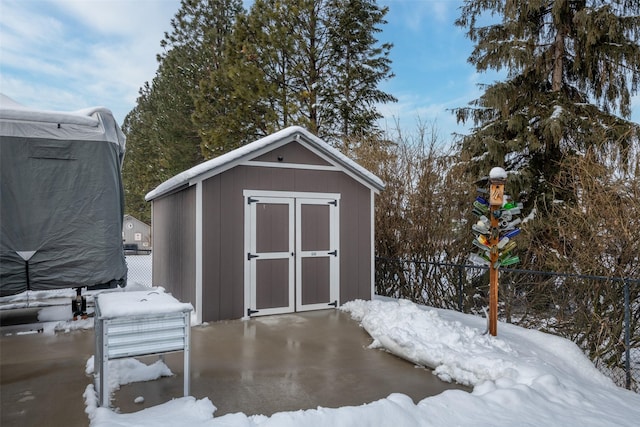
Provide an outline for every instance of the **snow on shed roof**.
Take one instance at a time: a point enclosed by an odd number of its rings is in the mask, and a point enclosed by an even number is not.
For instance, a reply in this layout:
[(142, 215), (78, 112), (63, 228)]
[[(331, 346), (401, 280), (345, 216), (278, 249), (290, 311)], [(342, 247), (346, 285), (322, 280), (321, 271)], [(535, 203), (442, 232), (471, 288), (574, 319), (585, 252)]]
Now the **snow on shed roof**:
[(251, 157), (267, 147), (283, 142), (294, 141), (296, 135), (301, 135), (303, 141), (327, 156), (338, 165), (349, 172), (353, 173), (364, 181), (371, 187), (377, 190), (382, 190), (385, 186), (381, 179), (352, 160), (307, 130), (299, 126), (291, 126), (215, 158), (204, 162), (176, 175), (159, 185), (145, 196), (145, 200), (150, 201), (187, 184), (191, 185), (203, 178), (199, 178), (205, 174), (209, 177), (216, 174), (216, 169), (219, 173), (225, 170), (225, 166)]

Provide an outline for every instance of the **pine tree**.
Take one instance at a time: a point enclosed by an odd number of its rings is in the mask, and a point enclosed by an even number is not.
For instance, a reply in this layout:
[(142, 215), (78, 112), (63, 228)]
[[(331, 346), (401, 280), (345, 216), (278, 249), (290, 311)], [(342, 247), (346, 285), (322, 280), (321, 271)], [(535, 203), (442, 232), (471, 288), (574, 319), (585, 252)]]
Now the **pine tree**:
[(510, 173), (506, 188), (512, 194), (529, 193), (528, 207), (537, 206), (542, 215), (555, 200), (572, 203), (572, 195), (557, 184), (565, 166), (574, 157), (593, 150), (603, 161), (614, 161), (613, 166), (623, 172), (634, 165), (629, 163), (628, 151), (639, 144), (640, 125), (629, 121), (631, 96), (637, 92), (640, 79), (640, 3), (636, 0), (593, 1), (554, 0), (466, 0), (456, 24), (468, 30), (468, 37), (476, 44), (469, 60), (480, 71), (506, 69), (507, 80), (486, 86), (484, 94), (467, 108), (461, 108), (456, 111), (459, 121), (472, 121), (474, 127), (470, 135), (463, 137), (460, 144), (462, 154), (468, 162), (467, 172), (478, 179), (495, 166), (503, 166)]
[(160, 146), (152, 142), (152, 132), (147, 124), (151, 123), (149, 116), (151, 109), (149, 102), (150, 87), (148, 83), (140, 89), (136, 107), (126, 116), (122, 126), (123, 131), (127, 137), (127, 145), (122, 172), (125, 195), (126, 212), (149, 225), (151, 221), (150, 210), (144, 199), (146, 192), (162, 180), (157, 175), (161, 170), (155, 166), (160, 156), (156, 149)]
[(336, 127), (335, 133), (343, 139), (361, 135), (374, 129), (376, 121), (382, 117), (376, 108), (377, 104), (396, 102), (396, 98), (378, 88), (379, 83), (393, 77), (389, 55), (392, 43), (380, 43), (374, 36), (382, 31), (381, 26), (387, 23), (384, 19), (389, 7), (379, 8), (374, 0), (331, 0), (330, 5), (331, 10), (329, 22), (334, 24), (329, 26), (330, 52), (330, 60), (335, 74), (331, 84), (326, 85), (323, 89), (327, 103), (329, 121)]
[(204, 160), (201, 149), (201, 136), (192, 119), (195, 109), (193, 95), (198, 88), (201, 80), (220, 64), (224, 41), (233, 26), (236, 14), (241, 11), (241, 0), (182, 0), (180, 8), (171, 22), (172, 32), (166, 34), (160, 45), (165, 51), (157, 57), (159, 64), (154, 79), (142, 87), (135, 109), (126, 117), (127, 153), (123, 174), (127, 191), (127, 211), (137, 213), (141, 219), (149, 217), (149, 206), (143, 201), (144, 194), (168, 178)]
[[(234, 28), (224, 45), (222, 63), (220, 67), (212, 70), (201, 82), (201, 86), (195, 95), (196, 107), (194, 121), (200, 129), (202, 138), (202, 152), (208, 158), (214, 157), (267, 135), (287, 125), (286, 107), (280, 106), (289, 92), (281, 82), (285, 80), (289, 65), (286, 56), (292, 49), (282, 51), (276, 36), (287, 32), (275, 30), (285, 28), (282, 7), (259, 0), (253, 4), (250, 13), (238, 17)], [(272, 58), (279, 56), (283, 57), (279, 61)]]
[[(392, 77), (388, 58), (389, 44), (378, 45), (373, 35), (384, 22), (385, 9), (379, 9), (373, 1), (353, 0), (256, 0), (245, 19), (239, 20), (226, 48), (225, 64), (221, 72), (213, 72), (205, 81), (197, 98), (196, 121), (205, 132), (202, 138), (211, 155), (226, 151), (235, 144), (243, 144), (287, 126), (301, 125), (323, 138), (335, 140), (341, 135), (375, 130), (375, 121), (379, 116), (376, 103), (390, 102), (395, 100), (392, 96), (381, 91), (377, 87), (382, 80)], [(221, 87), (233, 88), (231, 92), (219, 93)], [(346, 19), (351, 13), (355, 19)]]

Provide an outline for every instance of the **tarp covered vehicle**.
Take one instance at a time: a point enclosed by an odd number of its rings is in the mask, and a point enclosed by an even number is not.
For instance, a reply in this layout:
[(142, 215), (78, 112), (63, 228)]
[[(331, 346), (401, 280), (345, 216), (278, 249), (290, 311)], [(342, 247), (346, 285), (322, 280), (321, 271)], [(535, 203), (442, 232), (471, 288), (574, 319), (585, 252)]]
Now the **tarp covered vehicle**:
[(124, 203), (121, 169), (125, 151), (125, 138), (110, 111), (101, 107), (72, 112), (39, 111), (23, 107), (4, 95), (0, 95), (0, 296), (8, 296), (28, 290), (48, 290), (64, 288), (103, 288), (126, 284), (127, 269), (122, 244), (122, 227)]

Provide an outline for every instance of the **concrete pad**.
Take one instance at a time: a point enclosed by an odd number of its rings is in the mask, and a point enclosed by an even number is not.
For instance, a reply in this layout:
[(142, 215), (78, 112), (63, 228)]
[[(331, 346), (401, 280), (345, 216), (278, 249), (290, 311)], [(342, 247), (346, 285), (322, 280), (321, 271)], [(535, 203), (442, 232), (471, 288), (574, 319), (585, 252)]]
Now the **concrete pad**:
[[(325, 407), (359, 405), (377, 400), (396, 392), (406, 394), (416, 401), (452, 388), (471, 390), (467, 387), (442, 382), (427, 369), (417, 367), (384, 351), (367, 349), (372, 339), (349, 315), (338, 310), (323, 310), (311, 312), (254, 318), (246, 321), (224, 321), (193, 327), (191, 339), (191, 395), (197, 398), (208, 397), (217, 408), (216, 416), (236, 412), (270, 415), (276, 412)], [(82, 394), (92, 378), (84, 374), (86, 360), (94, 353), (94, 331), (77, 331), (49, 336), (37, 333), (7, 336), (3, 327), (0, 342), (1, 425), (66, 425), (88, 425)], [(129, 413), (183, 396), (183, 353), (165, 355), (165, 361), (175, 375), (153, 381), (123, 385), (114, 395), (111, 407)], [(141, 361), (151, 364), (157, 357), (143, 357)], [(133, 403), (138, 396), (144, 397), (144, 403)]]

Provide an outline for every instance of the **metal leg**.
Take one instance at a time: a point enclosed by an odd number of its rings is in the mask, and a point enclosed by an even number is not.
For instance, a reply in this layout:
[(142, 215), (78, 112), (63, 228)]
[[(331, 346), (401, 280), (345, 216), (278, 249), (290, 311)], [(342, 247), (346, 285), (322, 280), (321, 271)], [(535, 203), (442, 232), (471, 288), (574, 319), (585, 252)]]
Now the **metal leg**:
[(184, 353), (184, 360), (183, 364), (184, 368), (184, 395), (185, 397), (190, 395), (190, 337), (190, 314), (188, 311), (185, 315), (185, 337), (183, 355)]

